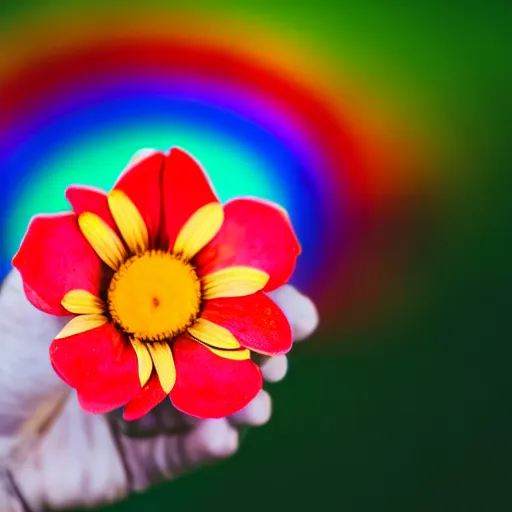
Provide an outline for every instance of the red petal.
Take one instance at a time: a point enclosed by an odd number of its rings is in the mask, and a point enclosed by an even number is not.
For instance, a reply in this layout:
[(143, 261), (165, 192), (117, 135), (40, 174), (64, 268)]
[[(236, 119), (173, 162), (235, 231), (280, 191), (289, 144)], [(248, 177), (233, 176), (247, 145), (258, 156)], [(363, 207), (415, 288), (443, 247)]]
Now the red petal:
[(241, 345), (253, 351), (267, 355), (281, 355), (286, 353), (291, 349), (293, 341), (291, 329), (288, 321), (281, 309), (268, 297), (260, 292), (249, 296), (234, 298), (225, 298), (206, 301), (202, 317), (229, 330)]
[(82, 289), (96, 295), (100, 293), (103, 264), (78, 228), (77, 217), (73, 214), (50, 216), (39, 216), (34, 218), (30, 224), (19, 251), (13, 260), (13, 264), (19, 271), (23, 279), (28, 300), (36, 307), (50, 314), (64, 316), (70, 315), (61, 305), (61, 301), (67, 292), (74, 289)]
[(238, 361), (226, 359), (218, 356), (197, 342), (183, 335), (174, 342), (173, 349), (177, 373), (177, 381), (170, 394), (171, 400), (176, 408), (187, 414), (202, 418), (220, 418), (233, 414), (247, 405), (262, 388), (262, 378), (260, 368), (250, 360)]
[(93, 414), (105, 414), (119, 408), (121, 406), (113, 406), (107, 402), (108, 403), (102, 403), (97, 400), (97, 398), (92, 398), (85, 396), (81, 394), (77, 390), (77, 395), (78, 401), (82, 409), (87, 412)]
[(108, 204), (107, 195), (105, 192), (88, 187), (78, 186), (70, 186), (66, 191), (66, 197), (77, 216), (85, 212), (90, 212), (97, 215), (117, 233), (119, 233), (115, 222), (110, 212)]
[(173, 247), (176, 237), (186, 222), (198, 209), (207, 204), (219, 201), (207, 176), (197, 161), (181, 149), (173, 148), (166, 160), (163, 181), (164, 203), (166, 226), (170, 247)]
[(198, 256), (197, 264), (200, 268), (200, 275), (206, 275), (224, 268), (234, 266), (249, 266), (263, 271), (270, 275), (269, 281), (265, 288), (266, 292), (277, 288), (287, 282), (294, 270), (297, 257), (302, 252), (290, 221), (281, 209), (267, 202), (251, 199), (237, 199), (225, 204), (225, 218), (223, 226), (215, 238), (203, 250)]
[(156, 372), (153, 373), (150, 379), (142, 389), (143, 390), (125, 406), (123, 416), (125, 420), (130, 421), (136, 420), (144, 416), (165, 399), (167, 395), (162, 388)]
[(162, 229), (162, 173), (163, 173), (165, 157), (163, 153), (154, 153), (127, 170), (119, 179), (114, 188), (125, 192), (139, 211), (148, 229), (153, 248), (159, 243), (159, 236)]
[(95, 413), (104, 413), (123, 406), (141, 391), (136, 353), (124, 336), (110, 323), (95, 329), (63, 339), (53, 340), (50, 349), (50, 356), (51, 362), (57, 373), (64, 381), (77, 390), (81, 403), (87, 411)]

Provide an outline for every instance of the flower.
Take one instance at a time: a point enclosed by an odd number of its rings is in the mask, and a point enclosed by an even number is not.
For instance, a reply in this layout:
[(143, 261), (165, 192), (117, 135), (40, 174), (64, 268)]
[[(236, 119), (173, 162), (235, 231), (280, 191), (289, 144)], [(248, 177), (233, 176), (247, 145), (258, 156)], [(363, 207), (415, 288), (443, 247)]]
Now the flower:
[(286, 212), (278, 206), (260, 200), (240, 198), (221, 205), (200, 165), (184, 151), (174, 148), (167, 154), (157, 152), (140, 159), (123, 173), (110, 193), (73, 185), (65, 192), (73, 213), (34, 217), (13, 263), (21, 274), (26, 295), (33, 305), (51, 315), (74, 316), (54, 340), (50, 348), (51, 363), (59, 377), (76, 390), (81, 407), (89, 412), (102, 414), (124, 406), (124, 419), (133, 420), (143, 416), (168, 396), (176, 408), (188, 414), (203, 418), (219, 418), (233, 413), (244, 407), (262, 388), (261, 372), (251, 358), (251, 352), (272, 356), (287, 353), (292, 345), (291, 329), (284, 314), (265, 293), (285, 284), (293, 272), (300, 247)]

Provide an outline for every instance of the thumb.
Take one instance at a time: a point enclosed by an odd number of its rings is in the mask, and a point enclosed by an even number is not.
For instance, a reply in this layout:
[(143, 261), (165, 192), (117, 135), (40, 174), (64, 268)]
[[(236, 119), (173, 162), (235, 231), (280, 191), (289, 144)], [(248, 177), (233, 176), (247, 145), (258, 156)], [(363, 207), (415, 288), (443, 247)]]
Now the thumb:
[(48, 354), (49, 345), (68, 319), (50, 316), (36, 309), (25, 297), (21, 276), (14, 269), (7, 277), (0, 290), (0, 457), (4, 456), (13, 443), (13, 439), (30, 430), (42, 428), (46, 420), (53, 416), (54, 411), (64, 400), (67, 395), (67, 387), (57, 376), (51, 366)]
[[(25, 297), (21, 275), (14, 269), (7, 277), (0, 290), (0, 458), (12, 443), (14, 436), (17, 440), (42, 432), (55, 416), (71, 391), (57, 376), (51, 366), (48, 352), (51, 342), (69, 320), (69, 318), (54, 317), (37, 310)], [(126, 167), (131, 167), (156, 151), (151, 149), (142, 149), (135, 154)]]

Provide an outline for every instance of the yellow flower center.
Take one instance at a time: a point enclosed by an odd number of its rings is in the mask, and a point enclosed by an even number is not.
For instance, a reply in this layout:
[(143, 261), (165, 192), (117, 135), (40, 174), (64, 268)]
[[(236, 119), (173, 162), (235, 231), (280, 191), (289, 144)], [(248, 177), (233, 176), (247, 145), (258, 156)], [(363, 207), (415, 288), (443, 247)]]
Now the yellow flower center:
[(127, 333), (143, 341), (159, 341), (169, 339), (183, 332), (194, 323), (200, 311), (201, 299), (201, 287), (199, 279), (193, 267), (172, 254), (162, 251), (147, 251), (128, 260), (121, 266), (112, 279), (108, 292), (108, 306), (113, 320)]

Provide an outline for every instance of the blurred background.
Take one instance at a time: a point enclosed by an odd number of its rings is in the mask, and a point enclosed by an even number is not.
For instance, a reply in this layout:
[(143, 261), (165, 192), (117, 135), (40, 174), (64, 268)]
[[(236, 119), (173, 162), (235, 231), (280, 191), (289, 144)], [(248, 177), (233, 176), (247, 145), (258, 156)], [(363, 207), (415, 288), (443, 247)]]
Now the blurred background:
[(105, 511), (213, 509), (226, 511), (295, 510), (399, 511), (510, 510), (512, 448), (510, 306), (512, 237), (510, 183), (511, 56), (510, 7), (500, 1), (356, 2), (277, 3), (264, 0), (197, 0), (189, 10), (171, 1), (147, 0), (134, 7), (115, 1), (17, 0), (0, 6), (0, 277), (5, 276), (32, 214), (65, 210), (64, 188), (73, 182), (109, 188), (134, 152), (141, 148), (182, 146), (203, 162), (223, 200), (246, 194), (274, 200), (288, 209), (304, 248), (293, 282), (318, 302), (323, 324), (312, 340), (293, 349), (287, 381), (270, 387), (276, 412), (270, 424), (249, 434), (238, 455), (225, 463), (191, 474)]

